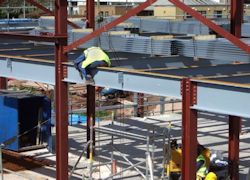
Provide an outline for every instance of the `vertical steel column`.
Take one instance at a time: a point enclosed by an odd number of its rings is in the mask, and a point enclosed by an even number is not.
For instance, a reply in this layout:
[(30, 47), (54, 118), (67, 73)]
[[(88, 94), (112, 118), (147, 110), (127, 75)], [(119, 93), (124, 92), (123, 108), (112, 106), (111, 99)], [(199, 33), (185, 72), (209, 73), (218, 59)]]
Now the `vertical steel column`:
[[(87, 141), (91, 140), (90, 139), (90, 129), (91, 119), (93, 122), (93, 127), (95, 127), (95, 86), (87, 85)], [(95, 14), (94, 16), (95, 9), (94, 5), (94, 0), (87, 0), (87, 28), (93, 28), (94, 31), (95, 25)], [(93, 141), (93, 150), (94, 150), (95, 145), (95, 129), (93, 129), (93, 135), (92, 133)], [(89, 158), (89, 154), (90, 150), (88, 147), (87, 152), (87, 158)], [(93, 151), (93, 153), (95, 152)]]
[(2, 77), (0, 77), (0, 89), (7, 89), (7, 79)]
[[(87, 85), (87, 141), (91, 140), (90, 139), (90, 129), (91, 119), (93, 122), (93, 127), (95, 127), (95, 86)], [(94, 5), (94, 0), (87, 0), (87, 28), (93, 28), (94, 31), (95, 25), (95, 14), (94, 16), (95, 9)], [(94, 155), (95, 141), (95, 129), (93, 129), (93, 135), (92, 133), (93, 141), (93, 153)], [(89, 154), (90, 150), (88, 147), (87, 152), (87, 158), (89, 158)]]
[(192, 105), (196, 104), (196, 100), (197, 88), (196, 83), (190, 81), (190, 79), (186, 78), (182, 80), (182, 179), (185, 180), (192, 180), (196, 179), (196, 168), (197, 146), (197, 110), (192, 110), (191, 107)]
[(87, 11), (87, 16), (86, 14), (87, 18), (87, 27), (89, 28), (93, 28), (94, 30), (95, 26), (95, 4), (94, 0), (87, 0), (86, 4), (87, 8), (86, 7)]
[(144, 94), (142, 93), (138, 93), (137, 98), (137, 117), (144, 117)]
[[(90, 126), (92, 123), (91, 121), (93, 121), (93, 130), (92, 133), (93, 147), (93, 151), (95, 147), (95, 116), (95, 86), (87, 85), (87, 143), (90, 139)], [(90, 150), (88, 146), (87, 151), (87, 158), (89, 158), (89, 154)], [(94, 151), (93, 152), (94, 155)]]
[(67, 5), (67, 0), (55, 0), (55, 35), (61, 35), (66, 36), (65, 38), (55, 44), (55, 65), (56, 87), (55, 85), (56, 93), (56, 97), (55, 95), (56, 101), (56, 180), (68, 180), (68, 100), (67, 83), (63, 82), (63, 80), (66, 75), (67, 71), (66, 67), (63, 67), (62, 63), (67, 61), (68, 57), (66, 56), (68, 55), (63, 53), (63, 47), (67, 45)]
[(233, 116), (229, 116), (229, 163), (229, 171), (230, 179), (233, 180), (238, 180), (239, 178), (239, 138), (240, 128), (241, 122), (240, 124), (241, 118), (239, 117)]
[(230, 25), (231, 29), (231, 34), (235, 35), (236, 37), (241, 38), (241, 27), (243, 20), (243, 14), (244, 0), (231, 0), (231, 27)]
[[(241, 125), (241, 117), (229, 116), (229, 143), (228, 147), (229, 151), (229, 163), (230, 161), (229, 167), (229, 171), (230, 179), (234, 180), (238, 180), (239, 178), (239, 137)], [(236, 37), (241, 38), (241, 28), (243, 20), (243, 18), (244, 0), (231, 0), (231, 34), (235, 35)]]

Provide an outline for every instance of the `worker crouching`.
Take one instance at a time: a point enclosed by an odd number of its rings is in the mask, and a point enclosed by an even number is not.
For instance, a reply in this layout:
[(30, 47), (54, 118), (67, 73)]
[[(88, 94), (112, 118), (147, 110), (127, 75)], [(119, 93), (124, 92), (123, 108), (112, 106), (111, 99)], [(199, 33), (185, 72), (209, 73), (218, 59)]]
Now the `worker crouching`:
[(101, 48), (97, 47), (91, 47), (83, 51), (83, 54), (73, 61), (75, 67), (79, 72), (82, 79), (85, 78), (86, 82), (86, 83), (91, 82), (93, 82), (92, 75), (93, 77), (93, 70), (97, 68), (98, 67), (110, 67), (111, 65), (111, 63), (109, 57)]

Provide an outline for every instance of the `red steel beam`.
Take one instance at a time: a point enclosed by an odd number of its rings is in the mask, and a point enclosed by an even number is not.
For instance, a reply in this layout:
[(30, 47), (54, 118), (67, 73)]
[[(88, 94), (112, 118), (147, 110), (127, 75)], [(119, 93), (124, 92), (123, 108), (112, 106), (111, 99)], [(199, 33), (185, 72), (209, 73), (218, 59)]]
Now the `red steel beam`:
[(241, 123), (241, 117), (229, 116), (229, 171), (230, 179), (233, 180), (239, 180), (239, 142), (240, 142), (239, 138)]
[[(95, 86), (87, 85), (87, 143), (90, 139), (91, 134), (90, 128), (91, 124), (95, 127), (95, 104)], [(94, 0), (87, 0), (87, 28), (91, 28), (95, 29), (95, 13), (94, 15), (95, 9), (95, 4)], [(94, 154), (95, 150), (94, 152), (95, 143), (95, 129), (94, 127), (93, 129), (92, 138), (93, 141), (92, 148)], [(87, 149), (87, 158), (91, 157), (90, 156), (90, 145)], [(91, 121), (93, 121), (93, 125), (92, 123)]]
[(243, 11), (244, 4), (244, 0), (231, 0), (231, 21), (230, 25), (231, 25), (230, 31), (231, 29), (231, 34), (235, 35), (236, 37), (241, 38), (241, 28), (243, 20), (243, 15), (244, 9)]
[[(44, 12), (52, 16), (54, 16), (54, 12), (51, 11), (39, 3), (33, 0), (26, 0), (26, 1), (40, 9)], [(82, 28), (80, 26), (76, 25), (76, 24), (71, 22), (67, 20), (67, 23), (74, 28)]]
[[(3, 77), (0, 77), (0, 89), (7, 89), (7, 79)], [(4, 1), (5, 0), (0, 0), (0, 6)]]
[(87, 9), (86, 7), (87, 11), (87, 28), (93, 28), (94, 30), (95, 26), (95, 4), (94, 0), (87, 0)]
[(56, 180), (68, 180), (68, 90), (67, 92), (68, 87), (66, 82), (63, 82), (64, 77), (66, 76), (67, 70), (63, 63), (68, 61), (67, 53), (63, 53), (63, 48), (67, 43), (67, 0), (55, 0), (55, 36), (65, 36), (64, 40), (59, 42), (60, 43), (55, 43), (55, 65), (56, 87), (55, 85), (56, 93), (55, 91), (56, 97), (56, 138)]
[(137, 117), (144, 117), (144, 94), (142, 93), (138, 93), (137, 96), (137, 105), (138, 103), (137, 112)]
[(65, 47), (64, 48), (64, 52), (66, 53), (72, 50), (82, 44), (95, 37), (96, 37), (101, 34), (101, 33), (106, 31), (117, 25), (122, 22), (126, 20), (130, 17), (137, 14), (138, 13), (142, 10), (149, 6), (153, 3), (157, 1), (158, 0), (147, 0), (147, 1), (132, 9), (127, 12), (127, 13), (111, 22), (105, 25), (89, 34), (72, 43)]
[(7, 89), (7, 79), (3, 77), (0, 77), (0, 89)]
[[(241, 117), (229, 116), (229, 143), (228, 147), (229, 153), (229, 161), (230, 163), (228, 168), (230, 177), (230, 179), (234, 180), (238, 180), (239, 178), (239, 141), (240, 143), (239, 137), (241, 125)], [(230, 27), (231, 34), (232, 34), (239, 38), (241, 38), (241, 28), (243, 20), (243, 12), (244, 0), (231, 0), (231, 24), (230, 22), (231, 28)]]
[[(95, 127), (95, 86), (87, 85), (87, 143), (90, 139), (90, 127), (92, 123), (91, 121), (93, 121), (93, 127)], [(93, 129), (92, 140), (93, 138), (93, 150), (95, 146), (95, 129)], [(90, 149), (88, 146), (87, 151), (87, 158), (89, 158), (90, 153)]]
[(0, 38), (14, 39), (18, 39), (29, 40), (35, 41), (52, 42), (57, 42), (61, 40), (62, 39), (64, 39), (68, 36), (60, 36), (62, 35), (56, 36), (38, 36), (26, 34), (7, 33), (3, 32), (1, 33), (0, 34)]
[(186, 78), (182, 80), (182, 180), (192, 180), (196, 179), (196, 168), (197, 146), (197, 110), (190, 109), (192, 108), (190, 107), (196, 103), (196, 85), (195, 83), (190, 81), (190, 79)]
[(168, 0), (176, 6), (189, 14), (199, 21), (206, 25), (213, 30), (223, 37), (225, 38), (244, 51), (248, 53), (250, 53), (250, 46), (243, 42), (237, 37), (236, 37), (219, 26), (215, 24), (215, 23), (201, 15), (200, 13), (194, 10), (188, 6), (178, 0)]

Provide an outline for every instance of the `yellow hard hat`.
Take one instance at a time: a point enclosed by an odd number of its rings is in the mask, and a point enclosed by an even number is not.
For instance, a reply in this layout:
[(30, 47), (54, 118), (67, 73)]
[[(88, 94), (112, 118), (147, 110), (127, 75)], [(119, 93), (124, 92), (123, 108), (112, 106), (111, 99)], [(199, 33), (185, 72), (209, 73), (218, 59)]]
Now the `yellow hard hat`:
[(215, 173), (211, 172), (209, 172), (205, 178), (205, 180), (217, 180), (217, 177)]

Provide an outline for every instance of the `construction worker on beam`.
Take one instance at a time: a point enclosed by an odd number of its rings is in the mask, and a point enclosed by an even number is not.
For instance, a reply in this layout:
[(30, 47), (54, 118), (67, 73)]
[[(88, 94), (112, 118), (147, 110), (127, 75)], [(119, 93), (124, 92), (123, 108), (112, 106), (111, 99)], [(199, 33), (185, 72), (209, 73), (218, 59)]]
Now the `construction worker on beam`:
[(110, 67), (111, 65), (110, 59), (109, 57), (101, 48), (97, 47), (91, 47), (87, 49), (83, 51), (83, 52), (78, 58), (73, 61), (74, 65), (79, 72), (82, 79), (85, 78), (87, 84), (88, 83), (93, 83), (93, 79), (92, 78), (94, 74), (93, 70), (97, 68), (98, 67)]

